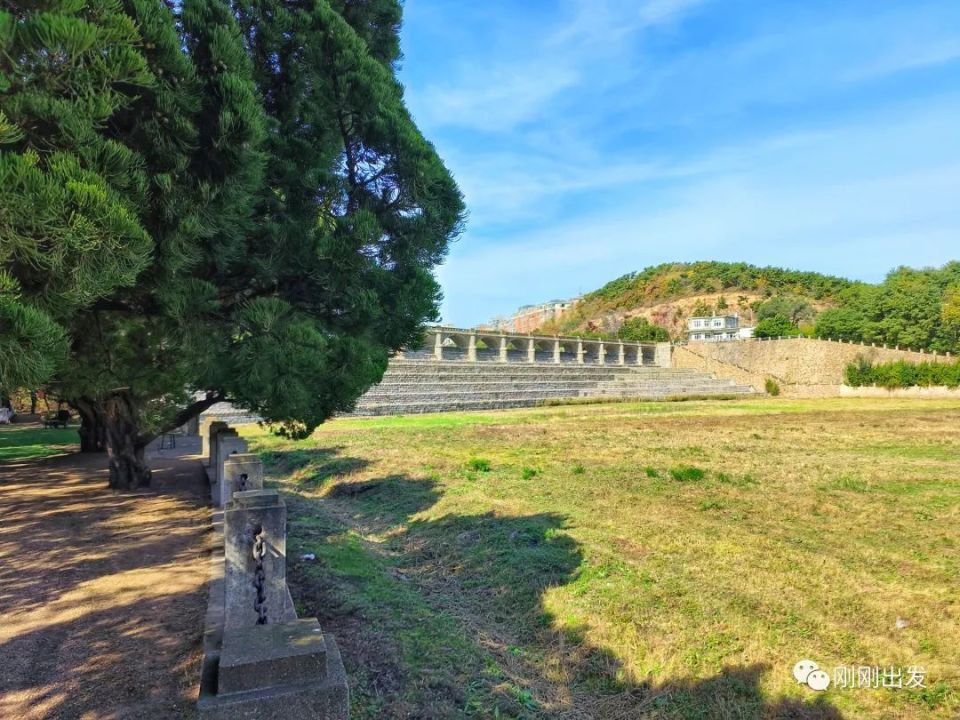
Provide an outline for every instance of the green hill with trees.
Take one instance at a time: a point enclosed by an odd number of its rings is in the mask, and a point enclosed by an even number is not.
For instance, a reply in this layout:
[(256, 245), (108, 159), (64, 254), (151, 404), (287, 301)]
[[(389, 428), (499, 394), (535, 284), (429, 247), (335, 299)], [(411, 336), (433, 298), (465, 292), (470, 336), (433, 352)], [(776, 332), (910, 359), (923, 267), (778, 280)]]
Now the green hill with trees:
[(624, 275), (587, 294), (560, 319), (542, 326), (545, 332), (605, 335), (634, 340), (683, 339), (686, 318), (701, 315), (738, 313), (755, 326), (759, 337), (800, 334), (942, 351), (960, 351), (960, 262), (953, 261), (940, 268), (894, 268), (881, 283), (873, 284), (818, 273), (726, 262), (666, 263)]

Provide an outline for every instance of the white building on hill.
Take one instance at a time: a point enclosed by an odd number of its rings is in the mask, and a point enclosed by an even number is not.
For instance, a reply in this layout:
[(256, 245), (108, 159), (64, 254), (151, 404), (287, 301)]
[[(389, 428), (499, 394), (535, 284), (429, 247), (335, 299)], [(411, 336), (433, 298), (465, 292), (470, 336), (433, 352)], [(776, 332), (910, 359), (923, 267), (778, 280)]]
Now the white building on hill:
[(696, 317), (689, 318), (687, 335), (689, 341), (727, 341), (748, 338), (753, 336), (753, 327), (741, 327), (738, 315), (728, 315), (726, 316)]

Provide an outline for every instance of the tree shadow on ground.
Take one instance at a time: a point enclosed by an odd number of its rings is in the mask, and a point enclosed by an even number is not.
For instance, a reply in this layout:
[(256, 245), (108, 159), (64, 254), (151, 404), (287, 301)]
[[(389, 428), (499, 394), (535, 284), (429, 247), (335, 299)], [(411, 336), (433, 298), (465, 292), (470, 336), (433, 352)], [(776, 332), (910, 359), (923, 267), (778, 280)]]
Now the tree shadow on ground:
[(105, 456), (76, 454), (21, 463), (0, 472), (0, 500), (5, 510), (0, 532), (0, 655), (4, 660), (0, 683), (0, 717), (53, 718), (189, 717), (193, 711), (193, 695), (199, 675), (199, 651), (209, 576), (208, 550), (210, 533), (207, 487), (198, 463), (167, 459), (156, 461), (153, 488), (135, 492), (113, 492), (106, 487)]
[(710, 678), (673, 678), (658, 684), (625, 680), (621, 661), (607, 650), (557, 632), (542, 600), (546, 589), (574, 581), (583, 563), (582, 549), (566, 531), (568, 518), (552, 512), (510, 517), (489, 512), (475, 515), (449, 515), (428, 519), (419, 516), (441, 497), (436, 480), (393, 475), (366, 481), (342, 480), (329, 488), (319, 506), (314, 499), (291, 495), (288, 501), (293, 552), (319, 549), (317, 562), (293, 562), (288, 577), (295, 596), (306, 614), (315, 614), (342, 647), (352, 686), (355, 717), (460, 718), (464, 717), (565, 718), (570, 720), (592, 718), (842, 720), (841, 714), (823, 699), (765, 698), (760, 680), (771, 668), (763, 665), (727, 666)]
[(299, 448), (283, 450), (273, 450), (259, 453), (269, 473), (280, 475), (285, 475), (301, 489), (318, 488), (331, 479), (358, 472), (369, 466), (369, 461), (358, 458), (340, 457), (341, 446), (328, 448)]

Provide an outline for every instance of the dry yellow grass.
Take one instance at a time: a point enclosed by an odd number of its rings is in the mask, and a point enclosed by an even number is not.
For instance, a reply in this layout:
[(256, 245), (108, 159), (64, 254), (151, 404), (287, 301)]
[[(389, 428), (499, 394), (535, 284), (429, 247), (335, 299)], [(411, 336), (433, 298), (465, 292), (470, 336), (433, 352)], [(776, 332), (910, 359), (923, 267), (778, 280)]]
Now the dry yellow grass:
[[(385, 631), (383, 641), (397, 647), (398, 674), (408, 679), (426, 665), (473, 689), (448, 704), (475, 716), (666, 717), (954, 718), (960, 710), (957, 525), (960, 503), (960, 405), (944, 401), (764, 401), (563, 407), (523, 411), (330, 422), (303, 445), (257, 435), (261, 450), (291, 495), (293, 546), (319, 552), (323, 570), (292, 572), (300, 587), (331, 582), (355, 613), (403, 623), (407, 611), (437, 619), (426, 638)], [(794, 682), (792, 664), (807, 656), (829, 670), (841, 665), (924, 666), (926, 689), (809, 689)], [(360, 679), (355, 712), (372, 717), (394, 706), (368, 698)], [(396, 690), (406, 707), (441, 702), (430, 690)]]

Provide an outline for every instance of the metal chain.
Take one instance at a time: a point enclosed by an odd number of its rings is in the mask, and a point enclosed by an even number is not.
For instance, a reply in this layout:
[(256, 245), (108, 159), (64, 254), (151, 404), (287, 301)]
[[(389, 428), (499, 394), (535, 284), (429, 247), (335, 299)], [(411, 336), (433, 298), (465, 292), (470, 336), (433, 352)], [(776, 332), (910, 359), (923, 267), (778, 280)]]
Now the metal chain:
[(265, 575), (263, 563), (263, 558), (266, 552), (263, 529), (261, 525), (255, 533), (253, 543), (253, 555), (255, 562), (255, 567), (253, 584), (255, 589), (255, 593), (254, 608), (258, 615), (257, 624), (262, 625), (267, 624), (266, 592), (265, 583)]

